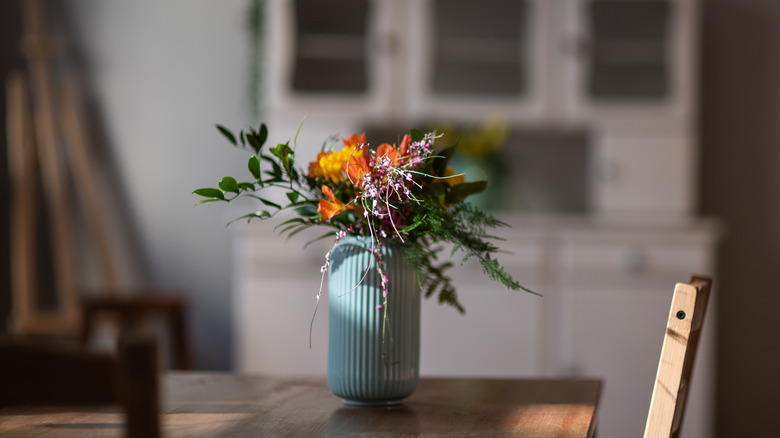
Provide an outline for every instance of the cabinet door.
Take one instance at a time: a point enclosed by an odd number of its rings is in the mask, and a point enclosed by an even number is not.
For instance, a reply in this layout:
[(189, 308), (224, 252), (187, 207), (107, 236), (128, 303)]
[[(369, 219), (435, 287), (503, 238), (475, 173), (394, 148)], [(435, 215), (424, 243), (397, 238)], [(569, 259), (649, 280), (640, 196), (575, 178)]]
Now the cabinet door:
[(546, 113), (547, 70), (546, 61), (547, 30), (549, 2), (537, 0), (422, 0), (410, 3), (408, 19), (409, 30), (414, 37), (409, 42), (410, 63), (407, 68), (409, 90), (408, 104), (414, 117), (426, 119), (432, 116), (469, 120), (479, 120), (489, 116), (499, 116), (521, 122), (542, 120)]
[(647, 120), (673, 120), (690, 115), (694, 89), (691, 82), (695, 67), (694, 46), (696, 42), (695, 0), (567, 0), (568, 4), (563, 16), (563, 48), (558, 59), (565, 74), (563, 89), (566, 119), (586, 122), (603, 121), (624, 121), (628, 118)]
[(262, 93), (266, 97), (264, 105), (277, 116), (288, 113), (298, 119), (307, 112), (354, 119), (370, 115), (382, 115), (388, 113), (392, 94), (392, 27), (394, 16), (401, 2), (369, 0), (268, 0), (265, 13), (267, 67), (264, 71), (267, 76), (264, 81), (266, 86)]
[(694, 140), (688, 136), (680, 135), (649, 137), (638, 137), (605, 131), (593, 134), (590, 198), (591, 206), (594, 212), (615, 214), (634, 213), (657, 214), (670, 216), (690, 214), (695, 201), (695, 167), (693, 147)]

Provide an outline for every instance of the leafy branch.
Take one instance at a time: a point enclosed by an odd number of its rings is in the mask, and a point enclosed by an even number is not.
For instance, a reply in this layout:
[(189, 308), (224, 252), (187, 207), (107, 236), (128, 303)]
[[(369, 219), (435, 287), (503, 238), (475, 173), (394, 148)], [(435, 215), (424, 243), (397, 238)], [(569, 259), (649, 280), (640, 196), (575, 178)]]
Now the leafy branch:
[[(241, 216), (229, 223), (245, 219), (249, 222), (253, 219), (268, 219), (274, 217), (280, 211), (294, 209), (298, 217), (284, 222), (278, 226), (284, 227), (283, 232), (295, 233), (304, 228), (320, 224), (319, 215), (316, 210), (317, 200), (307, 196), (314, 188), (295, 166), (295, 154), (289, 143), (281, 143), (269, 148), (265, 148), (269, 130), (264, 123), (256, 130), (251, 128), (239, 131), (238, 135), (221, 125), (216, 126), (218, 130), (233, 146), (251, 153), (247, 163), (247, 169), (253, 179), (241, 182), (230, 176), (223, 177), (216, 187), (211, 187), (196, 189), (191, 193), (206, 198), (199, 201), (196, 205), (215, 202), (230, 202), (241, 197), (253, 198), (268, 208)], [(286, 190), (287, 204), (281, 204), (256, 194), (259, 190), (273, 187)]]

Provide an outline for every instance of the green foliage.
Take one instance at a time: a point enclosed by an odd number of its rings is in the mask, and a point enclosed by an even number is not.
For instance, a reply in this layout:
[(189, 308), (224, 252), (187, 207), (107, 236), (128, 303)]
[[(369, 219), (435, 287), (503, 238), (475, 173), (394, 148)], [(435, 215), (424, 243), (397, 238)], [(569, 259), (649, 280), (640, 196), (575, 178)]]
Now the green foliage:
[(452, 245), (450, 258), (462, 252), (461, 265), (474, 257), (478, 260), (484, 273), (491, 279), (512, 290), (521, 290), (539, 295), (524, 287), (510, 276), (492, 255), (501, 251), (493, 241), (502, 239), (487, 233), (488, 228), (504, 227), (508, 225), (467, 203), (458, 204), (449, 209), (443, 209), (436, 206), (437, 200), (420, 203), (420, 208), (425, 210), (424, 214), (420, 214), (417, 221), (405, 229), (409, 237), (406, 244), (407, 260), (416, 271), (420, 285), (426, 296), (438, 295), (439, 302), (451, 305), (463, 314), (464, 310), (458, 299), (455, 288), (445, 271), (454, 265), (450, 262), (439, 263), (436, 256), (444, 247), (434, 245), (447, 242)]
[[(300, 173), (294, 166), (294, 150), (287, 144), (279, 144), (269, 149), (264, 149), (269, 133), (266, 124), (262, 124), (256, 129), (241, 130), (238, 135), (221, 125), (217, 125), (218, 131), (234, 146), (251, 153), (247, 165), (251, 180), (240, 182), (233, 177), (227, 176), (221, 179), (215, 188), (202, 188), (194, 190), (193, 194), (206, 198), (197, 203), (230, 202), (240, 197), (251, 197), (271, 210), (263, 210), (241, 216), (230, 223), (240, 220), (267, 219), (275, 216), (278, 212), (289, 209), (298, 209), (302, 207), (309, 207), (303, 224), (309, 226), (320, 224), (316, 212), (317, 200), (306, 198), (312, 187), (300, 178)], [(286, 195), (289, 203), (283, 205), (258, 195), (257, 192), (267, 187), (281, 187), (287, 190)], [(311, 214), (312, 209), (315, 213)]]

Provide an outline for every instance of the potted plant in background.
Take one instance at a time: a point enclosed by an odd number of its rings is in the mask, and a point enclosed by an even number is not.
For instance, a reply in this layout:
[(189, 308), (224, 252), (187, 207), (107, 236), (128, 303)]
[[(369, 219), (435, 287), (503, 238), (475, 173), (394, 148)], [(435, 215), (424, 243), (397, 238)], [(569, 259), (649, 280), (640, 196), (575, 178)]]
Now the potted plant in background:
[[(321, 226), (328, 230), (319, 238), (333, 238), (333, 243), (324, 258), (323, 277), (328, 273), (329, 312), (328, 381), (330, 389), (348, 404), (396, 404), (414, 391), (418, 380), (420, 332), (420, 296), (434, 297), (464, 313), (455, 289), (446, 272), (454, 264), (450, 261), (456, 253), (465, 261), (476, 258), (487, 276), (511, 289), (531, 292), (512, 278), (494, 257), (499, 249), (488, 229), (506, 225), (465, 201), (468, 196), (485, 190), (486, 181), (468, 182), (447, 165), (455, 147), (439, 151), (434, 148), (435, 133), (424, 134), (414, 129), (396, 145), (384, 144), (372, 148), (364, 135), (352, 135), (340, 141), (328, 141), (305, 170), (297, 166), (294, 141), (266, 147), (268, 128), (263, 124), (257, 129), (242, 130), (237, 134), (218, 124), (217, 129), (235, 146), (249, 151), (248, 170), (251, 177), (246, 182), (227, 176), (220, 180), (217, 187), (196, 189), (193, 193), (204, 198), (197, 203), (229, 202), (241, 197), (255, 198), (263, 209), (241, 216), (235, 220), (271, 219), (284, 210), (292, 212), (294, 217), (279, 222), (277, 229), (290, 237), (310, 227)], [(285, 201), (280, 203), (263, 193), (284, 191)], [(444, 244), (451, 245), (449, 260), (439, 261)], [(316, 299), (318, 304), (322, 290), (322, 281)]]

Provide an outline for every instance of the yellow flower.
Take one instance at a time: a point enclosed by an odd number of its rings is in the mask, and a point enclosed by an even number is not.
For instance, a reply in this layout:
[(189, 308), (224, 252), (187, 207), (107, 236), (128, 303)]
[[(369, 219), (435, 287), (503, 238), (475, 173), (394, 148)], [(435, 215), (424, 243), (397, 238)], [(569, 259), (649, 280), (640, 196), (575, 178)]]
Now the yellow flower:
[(454, 186), (465, 182), (465, 176), (462, 174), (457, 174), (453, 168), (448, 166), (445, 170), (443, 177), (445, 178), (445, 182), (447, 182), (450, 186)]
[(340, 181), (344, 179), (343, 171), (343, 165), (349, 161), (351, 157), (360, 158), (363, 153), (363, 149), (358, 149), (354, 146), (346, 146), (340, 151), (336, 152), (332, 152), (323, 156), (319, 157), (318, 163), (321, 169), (324, 177), (336, 182)]
[(341, 151), (327, 152), (320, 152), (317, 157), (318, 160), (310, 163), (309, 173), (310, 177), (322, 177), (333, 182), (339, 182), (345, 178), (343, 172), (344, 164), (348, 163), (352, 158), (358, 159), (363, 156), (364, 150), (363, 146), (366, 142), (364, 133), (361, 137), (354, 134), (347, 139), (342, 139), (344, 146)]

